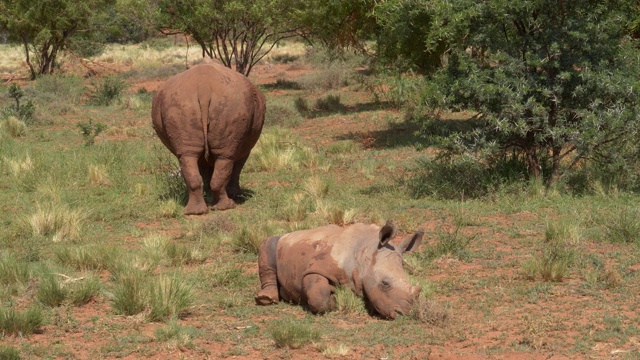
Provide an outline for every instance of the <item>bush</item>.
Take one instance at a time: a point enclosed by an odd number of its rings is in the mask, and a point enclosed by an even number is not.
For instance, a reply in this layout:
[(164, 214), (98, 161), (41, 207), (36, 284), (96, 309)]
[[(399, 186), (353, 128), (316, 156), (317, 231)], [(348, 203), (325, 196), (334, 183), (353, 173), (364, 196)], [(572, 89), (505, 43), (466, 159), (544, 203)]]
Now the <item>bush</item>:
[(108, 106), (120, 99), (122, 93), (127, 87), (126, 82), (121, 78), (117, 76), (110, 76), (103, 78), (100, 82), (92, 84), (95, 88), (91, 96), (91, 102), (93, 105)]

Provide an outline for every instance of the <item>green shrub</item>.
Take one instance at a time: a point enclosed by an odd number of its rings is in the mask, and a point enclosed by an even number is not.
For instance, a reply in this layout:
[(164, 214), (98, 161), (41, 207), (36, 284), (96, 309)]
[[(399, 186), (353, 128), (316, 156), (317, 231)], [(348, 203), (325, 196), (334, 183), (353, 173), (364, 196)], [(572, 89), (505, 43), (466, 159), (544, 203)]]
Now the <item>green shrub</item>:
[(540, 254), (524, 261), (522, 265), (523, 272), (525, 277), (531, 279), (535, 279), (539, 274), (544, 281), (560, 282), (566, 275), (570, 267), (575, 262), (576, 254), (574, 249), (563, 239), (557, 239), (555, 238), (545, 242), (544, 247)]
[(91, 95), (91, 102), (93, 105), (108, 106), (119, 100), (123, 92), (128, 86), (126, 82), (121, 78), (117, 76), (108, 76), (98, 82), (93, 84), (95, 89)]
[(341, 100), (339, 95), (335, 95), (329, 94), (322, 98), (317, 99), (315, 105), (316, 109), (322, 112), (341, 112), (345, 110), (345, 105), (341, 104)]
[(83, 137), (85, 141), (85, 145), (88, 146), (95, 144), (95, 140), (98, 135), (107, 129), (107, 125), (101, 122), (96, 123), (95, 124), (91, 118), (88, 122), (79, 122), (77, 125), (80, 130), (80, 132)]

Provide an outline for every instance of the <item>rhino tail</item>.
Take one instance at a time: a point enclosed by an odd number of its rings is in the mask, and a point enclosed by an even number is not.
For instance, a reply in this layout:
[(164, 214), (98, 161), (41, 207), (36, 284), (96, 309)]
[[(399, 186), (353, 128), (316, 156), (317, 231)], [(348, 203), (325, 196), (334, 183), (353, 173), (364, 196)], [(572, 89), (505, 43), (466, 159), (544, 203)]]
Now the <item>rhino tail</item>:
[(204, 140), (204, 149), (205, 147), (204, 157), (206, 162), (209, 162), (209, 157), (210, 151), (208, 141), (208, 131), (209, 115), (208, 117), (209, 111), (210, 99), (206, 102), (202, 101), (201, 102), (199, 98), (200, 112), (201, 120), (203, 132)]

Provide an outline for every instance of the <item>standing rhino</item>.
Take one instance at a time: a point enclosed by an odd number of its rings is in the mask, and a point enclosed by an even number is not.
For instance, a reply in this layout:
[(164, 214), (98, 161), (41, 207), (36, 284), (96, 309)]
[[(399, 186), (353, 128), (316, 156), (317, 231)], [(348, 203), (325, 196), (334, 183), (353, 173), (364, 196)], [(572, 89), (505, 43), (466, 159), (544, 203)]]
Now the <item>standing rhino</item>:
[(232, 199), (240, 194), (239, 176), (246, 161), (262, 130), (265, 114), (265, 97), (245, 76), (218, 64), (210, 62), (198, 65), (167, 80), (159, 89), (153, 100), (152, 107), (152, 115), (153, 127), (163, 143), (179, 160), (181, 171), (189, 191), (189, 199), (184, 211), (186, 215), (205, 214), (208, 209), (203, 196), (203, 181), (209, 184), (214, 196), (214, 209), (225, 210), (236, 206)]
[(418, 286), (412, 286), (403, 268), (403, 253), (415, 250), (421, 242), (424, 232), (418, 231), (395, 246), (389, 243), (397, 230), (389, 222), (383, 227), (364, 224), (355, 224), (345, 227), (332, 225), (270, 237), (264, 241), (260, 248), (258, 261), (261, 290), (255, 297), (257, 305), (267, 305), (276, 303), (281, 299), (289, 302), (307, 305), (312, 313), (322, 313), (334, 309), (335, 305), (334, 293), (337, 285), (346, 285), (359, 296), (364, 297), (377, 313), (383, 317), (394, 319), (399, 314), (407, 314), (422, 289)]

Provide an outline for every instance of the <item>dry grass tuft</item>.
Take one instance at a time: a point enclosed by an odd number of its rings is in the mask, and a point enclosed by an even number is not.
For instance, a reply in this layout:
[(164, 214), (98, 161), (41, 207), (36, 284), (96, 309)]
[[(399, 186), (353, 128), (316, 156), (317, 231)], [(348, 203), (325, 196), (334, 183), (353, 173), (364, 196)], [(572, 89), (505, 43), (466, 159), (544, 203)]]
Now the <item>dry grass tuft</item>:
[(67, 240), (72, 241), (78, 239), (81, 235), (84, 218), (83, 211), (78, 209), (70, 209), (67, 205), (56, 203), (51, 203), (44, 205), (38, 204), (36, 207), (36, 212), (28, 218), (28, 222), (31, 226), (33, 234), (37, 236), (43, 236), (49, 238), (54, 242), (59, 242)]

